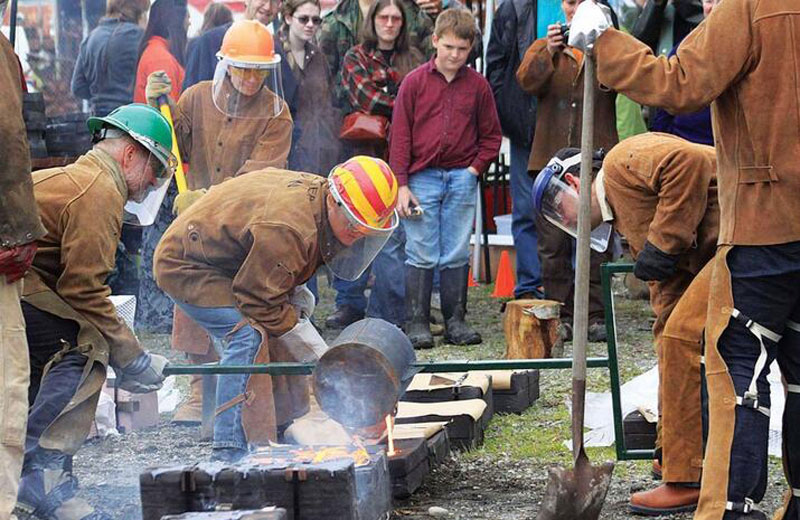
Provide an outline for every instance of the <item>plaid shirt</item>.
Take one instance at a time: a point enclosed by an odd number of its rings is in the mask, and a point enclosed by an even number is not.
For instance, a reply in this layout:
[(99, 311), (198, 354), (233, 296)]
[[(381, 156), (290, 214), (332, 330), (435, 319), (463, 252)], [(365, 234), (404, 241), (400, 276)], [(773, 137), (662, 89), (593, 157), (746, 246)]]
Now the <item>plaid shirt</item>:
[(382, 52), (376, 49), (370, 50), (361, 45), (357, 45), (348, 51), (344, 58), (341, 74), (341, 86), (351, 107), (355, 111), (384, 115), (390, 118), (401, 77), (398, 72), (385, 58)]
[[(325, 15), (318, 38), (320, 47), (327, 58), (329, 67), (336, 86), (336, 98), (342, 100), (347, 99), (347, 95), (342, 88), (342, 75), (344, 58), (350, 49), (362, 42), (359, 33), (361, 29), (362, 19), (358, 0), (340, 0), (332, 11)], [(433, 55), (433, 49), (431, 39), (433, 33), (434, 19), (418, 7), (414, 0), (401, 0), (408, 25), (408, 31), (410, 46), (417, 49), (427, 59)]]

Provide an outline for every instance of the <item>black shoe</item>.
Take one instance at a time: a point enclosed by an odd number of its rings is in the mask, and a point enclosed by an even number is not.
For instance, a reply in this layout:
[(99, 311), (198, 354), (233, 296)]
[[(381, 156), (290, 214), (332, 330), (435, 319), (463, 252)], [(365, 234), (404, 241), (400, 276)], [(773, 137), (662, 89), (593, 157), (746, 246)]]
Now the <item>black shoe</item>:
[(588, 332), (588, 342), (598, 342), (605, 343), (607, 340), (607, 335), (606, 328), (604, 323), (597, 322), (589, 325)]
[(462, 345), (480, 344), (482, 340), (481, 335), (469, 326), (465, 321), (467, 297), (467, 289), (469, 266), (458, 268), (440, 270), (441, 283), (440, 288), (442, 307), (442, 312), (445, 322), (445, 330), (444, 341), (449, 344)]
[(415, 349), (425, 349), (434, 347), (434, 340), (430, 328), (430, 305), (433, 277), (433, 269), (421, 269), (411, 266), (406, 266), (406, 293), (405, 306), (406, 322), (404, 328), (405, 332)]
[(325, 327), (328, 329), (342, 329), (355, 322), (364, 318), (364, 312), (347, 305), (342, 306), (337, 308), (335, 312), (328, 317), (325, 321)]
[(518, 294), (520, 295), (515, 295), (515, 299), (519, 300), (528, 299), (535, 300), (540, 299), (544, 299), (544, 293), (538, 290), (536, 291), (528, 291)]
[(572, 325), (567, 322), (562, 322), (559, 327), (559, 333), (561, 337), (563, 342), (571, 342), (573, 338), (573, 334)]

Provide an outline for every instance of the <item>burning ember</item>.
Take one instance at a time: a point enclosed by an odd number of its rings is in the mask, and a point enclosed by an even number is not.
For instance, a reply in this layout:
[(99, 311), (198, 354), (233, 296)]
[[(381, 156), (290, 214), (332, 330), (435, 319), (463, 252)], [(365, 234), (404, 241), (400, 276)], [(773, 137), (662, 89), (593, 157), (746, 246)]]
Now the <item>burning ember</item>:
[(369, 464), (371, 459), (367, 451), (361, 444), (357, 445), (323, 447), (302, 447), (289, 450), (289, 459), (284, 455), (277, 457), (272, 456), (269, 450), (259, 451), (249, 457), (250, 461), (260, 464), (270, 464), (278, 462), (294, 461), (300, 463), (320, 463), (333, 460), (342, 459), (352, 459), (357, 467)]
[(396, 454), (394, 442), (393, 432), (394, 426), (394, 419), (391, 414), (387, 414), (385, 421), (386, 422), (387, 440), (387, 456), (392, 456)]

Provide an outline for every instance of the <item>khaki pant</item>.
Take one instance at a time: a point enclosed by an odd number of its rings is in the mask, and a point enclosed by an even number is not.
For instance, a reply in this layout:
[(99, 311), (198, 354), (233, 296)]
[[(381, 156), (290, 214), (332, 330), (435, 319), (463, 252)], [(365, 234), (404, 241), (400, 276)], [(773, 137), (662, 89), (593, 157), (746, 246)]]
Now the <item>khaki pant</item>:
[(8, 520), (15, 505), (24, 452), (24, 446), (28, 407), (29, 359), (25, 331), (25, 325), (20, 306), (20, 296), (22, 289), (22, 280), (12, 284), (7, 284), (4, 276), (0, 275), (0, 520)]

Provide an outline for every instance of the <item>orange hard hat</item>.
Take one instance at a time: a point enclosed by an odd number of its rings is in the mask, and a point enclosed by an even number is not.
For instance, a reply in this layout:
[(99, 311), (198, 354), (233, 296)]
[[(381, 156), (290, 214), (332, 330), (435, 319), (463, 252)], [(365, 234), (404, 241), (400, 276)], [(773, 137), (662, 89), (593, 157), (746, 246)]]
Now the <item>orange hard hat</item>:
[(241, 20), (233, 23), (225, 33), (220, 50), (217, 54), (218, 58), (225, 60), (234, 66), (248, 68), (266, 68), (280, 62), (280, 56), (275, 53), (273, 36), (263, 24), (255, 20)]

